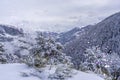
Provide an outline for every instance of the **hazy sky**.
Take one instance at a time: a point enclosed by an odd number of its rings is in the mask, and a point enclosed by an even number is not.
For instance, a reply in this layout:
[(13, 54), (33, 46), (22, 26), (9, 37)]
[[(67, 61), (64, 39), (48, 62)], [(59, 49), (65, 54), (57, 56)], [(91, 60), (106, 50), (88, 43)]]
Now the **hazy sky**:
[(45, 30), (62, 31), (68, 30), (74, 27), (79, 26), (77, 27), (85, 26), (89, 24), (93, 24), (99, 21), (112, 14), (120, 11), (120, 0), (0, 0), (0, 23), (5, 24), (15, 24), (19, 25), (19, 27), (23, 26), (25, 28), (32, 29), (30, 30), (41, 28), (39, 29)]

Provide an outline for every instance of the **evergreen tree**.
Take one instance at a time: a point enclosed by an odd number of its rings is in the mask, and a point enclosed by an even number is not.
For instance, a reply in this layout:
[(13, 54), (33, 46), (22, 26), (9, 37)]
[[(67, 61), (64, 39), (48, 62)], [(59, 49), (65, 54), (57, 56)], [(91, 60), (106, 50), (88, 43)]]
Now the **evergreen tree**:
[(3, 64), (7, 62), (7, 59), (5, 55), (3, 46), (4, 45), (0, 44), (0, 63), (2, 63)]
[(68, 57), (63, 53), (62, 52), (62, 48), (63, 48), (61, 44), (56, 42), (53, 40), (49, 38), (45, 38), (40, 34), (39, 34), (36, 39), (36, 43), (30, 51), (29, 60), (30, 60), (32, 61), (28, 61), (28, 64), (33, 66), (37, 68), (44, 67), (42, 66), (49, 65), (55, 65), (63, 63), (61, 64), (67, 64), (69, 61)]
[[(49, 66), (50, 71), (54, 65), (56, 68), (55, 73), (49, 75), (49, 79), (54, 80), (52, 79), (57, 80), (55, 79), (60, 80), (64, 80), (64, 79), (69, 77), (72, 76), (72, 72), (71, 70), (72, 64), (70, 60), (70, 57), (66, 56), (65, 53), (62, 52), (62, 48), (63, 48), (61, 44), (56, 42), (53, 40), (49, 38), (46, 38), (39, 34), (36, 39), (36, 44), (32, 47), (34, 48), (30, 49), (30, 55), (28, 55), (26, 59), (28, 60), (24, 61), (29, 65), (33, 67), (39, 71), (41, 72), (41, 69), (46, 67)], [(39, 74), (33, 73), (35, 75), (40, 76)]]

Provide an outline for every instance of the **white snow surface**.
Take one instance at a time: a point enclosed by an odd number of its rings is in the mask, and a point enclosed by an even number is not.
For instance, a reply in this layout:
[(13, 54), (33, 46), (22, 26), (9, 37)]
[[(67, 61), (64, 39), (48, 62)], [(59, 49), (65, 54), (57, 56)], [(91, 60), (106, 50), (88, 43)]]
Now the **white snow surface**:
[(79, 71), (75, 71), (77, 72), (76, 75), (69, 79), (67, 80), (104, 80), (104, 79), (93, 73), (87, 73)]
[[(26, 72), (30, 73), (28, 72), (31, 72), (31, 70), (34, 70), (30, 68), (24, 64), (15, 63), (13, 64), (0, 64), (0, 80), (42, 80), (34, 76), (23, 77), (22, 74), (22, 73)], [(86, 73), (78, 71), (75, 70), (75, 72), (76, 74), (72, 76), (74, 77), (67, 79), (70, 80), (105, 80), (92, 73)], [(42, 77), (47, 77), (48, 75), (48, 73), (50, 73), (54, 72), (54, 68), (53, 71), (48, 72), (50, 71), (44, 71), (47, 72), (41, 75), (45, 75)], [(46, 79), (48, 78), (44, 78), (44, 80)]]
[(28, 72), (32, 70), (29, 68), (24, 64), (20, 64), (14, 63), (16, 64), (0, 64), (0, 80), (41, 80), (39, 78), (31, 76), (29, 77), (23, 77), (22, 74), (24, 72)]

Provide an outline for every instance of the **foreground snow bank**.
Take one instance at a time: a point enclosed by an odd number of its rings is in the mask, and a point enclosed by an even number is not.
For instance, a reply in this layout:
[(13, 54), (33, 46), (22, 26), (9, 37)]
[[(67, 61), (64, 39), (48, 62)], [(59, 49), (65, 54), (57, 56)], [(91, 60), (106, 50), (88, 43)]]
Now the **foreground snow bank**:
[(76, 75), (69, 79), (67, 80), (105, 80), (103, 78), (99, 77), (95, 74), (91, 73), (87, 73), (79, 71), (75, 71), (77, 72)]
[[(34, 70), (28, 67), (24, 64), (0, 64), (0, 80), (42, 80), (38, 78), (33, 76), (23, 77), (22, 74), (24, 72), (28, 72), (28, 73)], [(91, 73), (92, 74), (88, 73), (87, 73), (75, 71), (76, 75), (73, 75), (73, 77), (67, 80), (105, 80), (101, 78), (96, 75)], [(41, 74), (45, 77), (47, 77), (49, 72), (50, 73), (51, 73), (55, 70), (48, 72), (50, 71), (44, 71), (47, 73)], [(46, 78), (42, 79), (45, 80), (46, 80)]]
[(24, 72), (28, 72), (32, 70), (29, 68), (24, 64), (0, 64), (0, 80), (41, 80), (36, 77), (31, 76), (29, 77), (23, 77), (22, 74)]

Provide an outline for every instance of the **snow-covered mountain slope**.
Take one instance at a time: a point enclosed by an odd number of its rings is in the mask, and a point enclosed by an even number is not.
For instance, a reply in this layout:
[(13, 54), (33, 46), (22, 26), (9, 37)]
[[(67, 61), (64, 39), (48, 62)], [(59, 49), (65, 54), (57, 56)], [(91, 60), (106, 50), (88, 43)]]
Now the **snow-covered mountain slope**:
[(0, 25), (0, 42), (3, 46), (5, 51), (5, 53), (10, 54), (14, 54), (20, 57), (19, 55), (23, 54), (21, 55), (23, 55), (28, 53), (28, 49), (30, 49), (30, 48), (35, 42), (36, 33), (34, 32), (30, 33), (26, 32), (23, 31), (23, 29), (19, 29), (14, 26), (8, 25)]
[[(41, 79), (37, 77), (29, 75), (30, 73), (34, 71), (34, 69), (30, 68), (24, 64), (19, 64), (17, 63), (13, 64), (0, 64), (0, 80), (50, 80), (46, 78), (50, 75), (48, 74), (54, 73), (54, 69), (55, 71), (54, 67), (52, 70), (46, 69), (42, 75), (42, 77), (43, 77), (45, 78)], [(74, 71), (75, 75), (72, 76), (74, 77), (67, 79), (70, 80), (105, 80), (103, 79), (100, 77), (99, 77), (96, 75), (92, 73), (86, 73), (78, 71)]]
[(13, 26), (5, 25), (0, 25), (0, 42), (3, 42), (12, 41), (14, 37), (18, 36), (20, 36), (18, 37), (23, 36), (23, 32), (22, 29), (18, 29)]
[(19, 58), (23, 57), (24, 56), (29, 54), (29, 50), (35, 45), (36, 41), (35, 42), (36, 34), (37, 33), (24, 33), (24, 36), (12, 36), (13, 40), (9, 42), (10, 41), (1, 42), (1, 44), (2, 44), (6, 54), (10, 54), (14, 55)]
[(61, 33), (57, 36), (60, 36), (55, 40), (57, 41), (64, 45), (67, 43), (68, 43), (76, 39), (85, 34), (85, 32), (89, 30), (89, 28), (93, 25), (89, 25), (83, 28), (76, 27), (74, 28), (69, 31)]
[(2, 34), (6, 34), (13, 35), (14, 36), (23, 34), (22, 31), (23, 30), (20, 30), (14, 27), (15, 26), (5, 25), (0, 25), (0, 33)]
[(81, 29), (77, 27), (75, 27), (75, 28), (69, 31), (59, 34), (59, 38), (57, 38), (57, 41), (63, 44), (64, 44), (76, 38), (77, 36), (77, 31), (78, 33)]
[[(96, 46), (100, 47), (101, 50), (106, 53), (111, 53), (109, 54), (116, 52), (114, 53), (120, 54), (120, 12), (118, 13), (117, 13), (109, 17), (97, 24), (92, 26), (84, 27), (87, 28), (88, 28), (88, 30), (83, 32), (85, 33), (81, 35), (81, 33), (79, 37), (73, 40), (68, 43), (67, 44), (65, 47), (65, 53), (68, 53), (66, 54), (72, 57), (74, 62), (80, 63), (80, 61), (84, 61), (84, 57), (83, 54), (85, 53), (86, 49), (91, 47)], [(82, 29), (84, 29), (83, 27)], [(77, 63), (76, 65), (78, 65)]]

